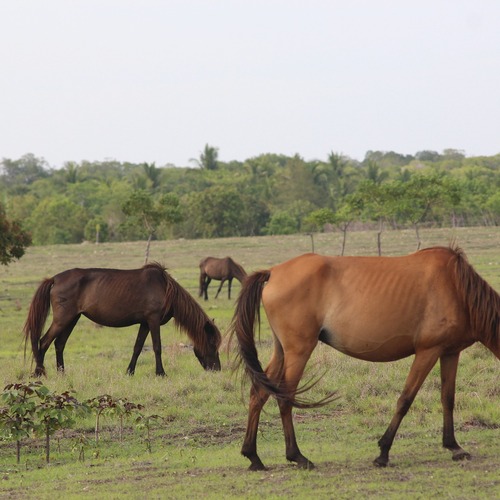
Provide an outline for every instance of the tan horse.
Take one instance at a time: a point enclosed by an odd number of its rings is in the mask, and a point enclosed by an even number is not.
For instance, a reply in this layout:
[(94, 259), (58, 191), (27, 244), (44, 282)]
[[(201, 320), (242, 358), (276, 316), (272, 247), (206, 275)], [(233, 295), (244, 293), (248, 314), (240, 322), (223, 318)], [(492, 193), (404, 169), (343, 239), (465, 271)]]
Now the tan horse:
[[(265, 469), (257, 453), (256, 437), (261, 410), (270, 394), (278, 399), (286, 446), (286, 458), (304, 468), (310, 468), (314, 465), (298, 450), (292, 419), (292, 407), (314, 407), (326, 402), (306, 403), (297, 398), (297, 387), (311, 353), (320, 341), (350, 356), (371, 362), (389, 362), (415, 354), (414, 360), (391, 422), (379, 442), (380, 454), (374, 463), (384, 467), (389, 462), (389, 452), (398, 428), (426, 377), (438, 360), (440, 361), (444, 423), (443, 428), (443, 446), (451, 451), (454, 461), (471, 457), (455, 440), (453, 417), (456, 375), (460, 352), (477, 341), (481, 342), (500, 359), (500, 296), (471, 267), (460, 249), (435, 247), (402, 257), (327, 257), (311, 254), (301, 256), (267, 270), (254, 273), (247, 278), (241, 290), (231, 328), (239, 343), (239, 352), (246, 371), (252, 382), (247, 429), (241, 453), (251, 461), (250, 470)], [(274, 336), (274, 351), (265, 372), (258, 359), (254, 336), (261, 299)]]
[(228, 283), (228, 299), (231, 299), (231, 292), (232, 280), (235, 278), (241, 282), (246, 278), (247, 274), (243, 267), (237, 263), (230, 257), (220, 258), (208, 257), (201, 260), (199, 266), (200, 270), (199, 291), (199, 297), (203, 296), (205, 300), (208, 300), (208, 287), (212, 279), (220, 280), (220, 285), (216, 293), (215, 298), (217, 298), (226, 280)]

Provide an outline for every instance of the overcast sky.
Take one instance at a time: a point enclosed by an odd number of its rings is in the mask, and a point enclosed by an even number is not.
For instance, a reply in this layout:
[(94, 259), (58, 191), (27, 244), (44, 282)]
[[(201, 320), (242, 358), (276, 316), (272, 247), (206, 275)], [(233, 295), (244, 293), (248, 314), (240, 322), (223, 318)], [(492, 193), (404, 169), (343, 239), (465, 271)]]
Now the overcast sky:
[(209, 144), (218, 148), (221, 161), (242, 160), (264, 153), (299, 154), (306, 160), (325, 159), (332, 150), (362, 161), (367, 150), (395, 151), (406, 155), (425, 150), (462, 149), (468, 156), (500, 154), (500, 0), (421, 0), (417, 2), (389, 0), (0, 0), (0, 158), (17, 159), (28, 152), (45, 159), (51, 167), (61, 167), (65, 161), (101, 161), (107, 159), (185, 166)]

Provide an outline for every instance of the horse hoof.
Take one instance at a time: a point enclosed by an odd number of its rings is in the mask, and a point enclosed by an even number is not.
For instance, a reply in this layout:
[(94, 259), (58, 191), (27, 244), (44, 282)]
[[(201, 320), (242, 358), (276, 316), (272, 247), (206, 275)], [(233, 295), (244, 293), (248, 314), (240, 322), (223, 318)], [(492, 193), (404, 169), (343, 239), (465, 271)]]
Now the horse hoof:
[(269, 470), (261, 463), (253, 463), (249, 466), (248, 470), (251, 471), (262, 471)]
[(388, 463), (388, 461), (383, 458), (379, 457), (377, 457), (373, 462), (374, 465), (380, 467), (386, 467)]
[(471, 455), (467, 452), (463, 450), (461, 450), (454, 453), (453, 452), (452, 459), (455, 461), (467, 460), (471, 460)]
[(311, 462), (308, 460), (304, 461), (306, 462), (297, 463), (297, 466), (302, 469), (305, 470), (310, 470), (315, 469), (315, 465)]

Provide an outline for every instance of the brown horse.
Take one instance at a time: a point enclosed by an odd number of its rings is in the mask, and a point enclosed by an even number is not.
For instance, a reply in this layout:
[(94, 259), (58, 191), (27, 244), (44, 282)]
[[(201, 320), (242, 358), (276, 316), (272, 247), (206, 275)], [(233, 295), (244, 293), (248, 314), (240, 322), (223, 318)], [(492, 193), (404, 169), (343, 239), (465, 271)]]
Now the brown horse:
[[(254, 273), (247, 278), (241, 290), (231, 327), (238, 340), (240, 357), (252, 382), (247, 429), (241, 453), (251, 461), (250, 470), (265, 469), (257, 453), (256, 439), (261, 410), (270, 395), (277, 397), (285, 436), (286, 458), (304, 469), (314, 465), (300, 453), (296, 440), (291, 413), (293, 407), (314, 407), (326, 402), (310, 403), (299, 401), (297, 388), (307, 361), (319, 340), (354, 358), (376, 362), (394, 361), (414, 354), (414, 360), (391, 422), (379, 442), (381, 452), (375, 463), (380, 466), (387, 466), (391, 446), (398, 428), (430, 370), (440, 359), (444, 423), (443, 428), (443, 446), (451, 451), (454, 460), (471, 457), (455, 440), (453, 418), (456, 375), (460, 352), (477, 341), (481, 342), (500, 359), (500, 296), (471, 267), (460, 249), (435, 247), (402, 257), (327, 257), (311, 254), (301, 256), (267, 270)], [(260, 322), (259, 309), (261, 299), (274, 336), (274, 352), (265, 372), (259, 362), (254, 338), (256, 323)]]
[(233, 278), (235, 278), (241, 282), (246, 278), (247, 274), (243, 267), (237, 263), (230, 257), (221, 258), (207, 257), (201, 261), (199, 265), (200, 271), (200, 280), (199, 295), (200, 297), (204, 296), (204, 300), (208, 300), (208, 287), (212, 279), (219, 280), (221, 281), (220, 285), (215, 296), (217, 298), (225, 281), (228, 280), (228, 299), (231, 299), (231, 287)]
[[(208, 370), (221, 370), (218, 352), (221, 341), (221, 333), (191, 295), (172, 278), (160, 264), (153, 263), (136, 270), (99, 269), (70, 269), (43, 281), (34, 295), (24, 328), (26, 344), (30, 338), (33, 357), (36, 363), (35, 376), (45, 375), (44, 356), (53, 340), (55, 345), (57, 370), (64, 371), (63, 353), (67, 340), (82, 314), (96, 323), (112, 327), (123, 327), (135, 324), (140, 325), (132, 357), (127, 372), (133, 375), (137, 361), (149, 332), (151, 333), (156, 362), (156, 375), (165, 375), (161, 357), (160, 326), (167, 323), (173, 316), (176, 325), (187, 333), (194, 345), (194, 352), (203, 367)], [(41, 335), (52, 304), (52, 322), (45, 335)]]

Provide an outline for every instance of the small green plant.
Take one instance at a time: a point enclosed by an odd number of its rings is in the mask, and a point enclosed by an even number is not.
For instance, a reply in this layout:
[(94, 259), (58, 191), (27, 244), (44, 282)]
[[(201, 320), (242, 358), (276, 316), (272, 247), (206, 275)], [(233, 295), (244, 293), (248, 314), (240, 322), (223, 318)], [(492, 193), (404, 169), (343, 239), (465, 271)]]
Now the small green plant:
[(36, 402), (38, 395), (37, 391), (42, 387), (42, 383), (36, 380), (36, 382), (9, 384), (5, 387), (1, 397), (2, 402), (7, 406), (0, 408), (0, 426), (3, 439), (14, 440), (16, 443), (16, 455), (17, 463), (20, 464), (21, 448), (21, 443), (23, 438), (29, 438), (32, 434), (36, 426), (35, 422)]
[(79, 403), (77, 399), (71, 395), (70, 391), (66, 391), (60, 394), (52, 393), (46, 386), (41, 386), (36, 391), (37, 395), (40, 399), (40, 403), (35, 408), (35, 415), (38, 420), (38, 424), (34, 430), (44, 435), (45, 439), (46, 462), (50, 463), (50, 436), (57, 430), (63, 428), (70, 427), (74, 424), (77, 411), (85, 412), (87, 409), (86, 405)]
[(78, 451), (78, 460), (82, 462), (85, 460), (85, 450), (89, 443), (88, 439), (82, 431), (77, 437), (73, 443), (72, 450), (72, 452)]
[(45, 438), (46, 463), (50, 463), (50, 437), (56, 430), (71, 426), (74, 422), (74, 414), (77, 409), (85, 410), (85, 406), (81, 404), (67, 391), (60, 394), (53, 393), (39, 381), (25, 383), (9, 384), (5, 387), (1, 399), (7, 406), (0, 408), (0, 424), (4, 438), (16, 441), (16, 452), (17, 464), (20, 460), (21, 442), (23, 438), (28, 438), (37, 433), (42, 434)]
[(120, 419), (120, 441), (122, 441), (123, 435), (123, 417), (130, 415), (135, 411), (139, 411), (143, 409), (142, 405), (133, 403), (127, 400), (127, 398), (116, 398), (110, 395), (106, 394), (88, 400), (86, 403), (88, 407), (94, 410), (96, 416), (95, 429), (95, 439), (96, 445), (99, 441), (100, 417), (105, 413), (118, 415)]
[(135, 420), (136, 428), (140, 430), (145, 429), (146, 431), (146, 444), (147, 450), (150, 454), (152, 452), (152, 448), (151, 443), (152, 443), (151, 436), (151, 432), (154, 422), (158, 422), (159, 420), (163, 420), (161, 416), (155, 414), (149, 415), (140, 414)]

